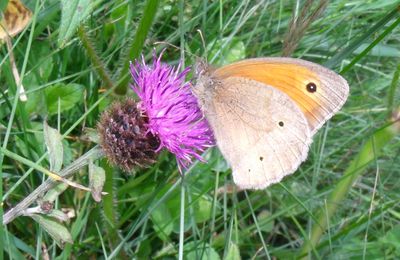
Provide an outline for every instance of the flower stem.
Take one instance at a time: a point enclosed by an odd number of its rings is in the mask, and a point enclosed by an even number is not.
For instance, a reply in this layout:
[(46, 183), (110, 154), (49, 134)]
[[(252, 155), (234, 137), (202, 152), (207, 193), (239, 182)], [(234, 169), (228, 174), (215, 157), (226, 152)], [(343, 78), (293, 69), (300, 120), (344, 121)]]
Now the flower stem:
[(179, 244), (179, 260), (183, 260), (183, 252), (184, 242), (185, 222), (185, 190), (184, 175), (182, 175), (181, 190), (181, 194), (180, 221), (180, 225)]
[[(3, 221), (3, 226), (9, 223), (22, 214), (25, 209), (27, 208), (35, 201), (47, 191), (54, 187), (58, 182), (50, 178), (49, 178), (13, 208), (8, 211), (4, 216)], [(89, 160), (95, 160), (103, 157), (101, 149), (97, 146), (96, 146), (90, 150), (76, 160), (64, 169), (60, 171), (59, 175), (64, 178), (67, 178), (73, 175), (75, 172), (89, 163)]]
[(109, 89), (113, 87), (113, 83), (111, 79), (111, 77), (105, 65), (98, 54), (94, 46), (93, 42), (91, 38), (88, 34), (84, 26), (82, 25), (81, 25), (78, 30), (78, 35), (86, 52), (92, 63), (98, 75), (101, 79), (105, 85), (105, 87)]

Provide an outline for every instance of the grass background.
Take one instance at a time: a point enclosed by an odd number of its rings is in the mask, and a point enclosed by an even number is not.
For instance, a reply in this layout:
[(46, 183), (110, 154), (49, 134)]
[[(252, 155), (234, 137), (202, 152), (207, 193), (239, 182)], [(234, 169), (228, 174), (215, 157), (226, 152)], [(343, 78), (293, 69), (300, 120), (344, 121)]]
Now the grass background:
[[(164, 61), (175, 65), (183, 58), (186, 65), (192, 65), (198, 56), (206, 58), (216, 66), (247, 57), (281, 56), (285, 42), (296, 48), (291, 55), (323, 64), (343, 74), (350, 84), (351, 94), (343, 109), (321, 129), (314, 139), (308, 159), (297, 172), (278, 184), (261, 191), (235, 192), (230, 171), (217, 149), (206, 152), (207, 164), (195, 163), (182, 182), (172, 155), (164, 152), (152, 167), (127, 175), (102, 160), (98, 163), (106, 172), (105, 191), (109, 193), (97, 204), (88, 193), (69, 188), (56, 199), (54, 207), (75, 212), (75, 217), (63, 224), (70, 232), (74, 242), (60, 249), (43, 226), (29, 217), (19, 217), (4, 227), (3, 242), (6, 258), (18, 259), (22, 258), (81, 259), (91, 258), (148, 259), (173, 259), (183, 255), (184, 259), (240, 259), (286, 258), (344, 259), (394, 259), (400, 257), (400, 183), (399, 136), (388, 118), (399, 105), (398, 79), (400, 68), (399, 22), (398, 1), (357, 1), (331, 0), (318, 18), (301, 31), (305, 3), (313, 1), (127, 1), (120, 0), (104, 1), (54, 1), (25, 0), (25, 4), (34, 12), (33, 22), (23, 33), (12, 39), (13, 51), (28, 97), (28, 102), (19, 102), (6, 46), (0, 46), (0, 134), (2, 150), (0, 156), (3, 211), (14, 206), (43, 182), (43, 174), (4, 154), (4, 150), (25, 157), (34, 164), (49, 167), (48, 159), (39, 160), (46, 152), (43, 136), (43, 120), (64, 134), (64, 167), (95, 145), (86, 138), (84, 128), (94, 128), (101, 112), (113, 101), (134, 95), (128, 88), (127, 64), (142, 53), (149, 59), (154, 47), (159, 51), (165, 47)], [(74, 182), (88, 184), (86, 167), (75, 175)], [(299, 18), (287, 37), (293, 15)], [(319, 1), (314, 1), (305, 17), (318, 7)]]

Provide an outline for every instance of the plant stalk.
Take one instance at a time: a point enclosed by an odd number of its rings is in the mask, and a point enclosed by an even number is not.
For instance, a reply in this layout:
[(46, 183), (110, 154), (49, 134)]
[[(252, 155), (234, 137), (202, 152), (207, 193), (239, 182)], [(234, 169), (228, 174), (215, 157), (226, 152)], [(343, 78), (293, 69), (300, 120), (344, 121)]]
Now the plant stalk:
[(136, 32), (135, 37), (129, 49), (129, 52), (121, 58), (125, 58), (120, 72), (118, 75), (118, 79), (122, 79), (119, 83), (114, 92), (123, 96), (126, 92), (128, 83), (130, 79), (128, 76), (130, 61), (138, 58), (142, 50), (143, 46), (154, 20), (158, 8), (159, 0), (147, 0), (144, 9), (142, 18)]
[[(31, 193), (24, 199), (14, 207), (9, 210), (4, 214), (3, 219), (3, 226), (9, 223), (19, 216), (22, 215), (25, 210), (41, 196), (46, 192), (55, 186), (58, 182), (50, 178), (49, 178)], [(96, 146), (90, 150), (76, 160), (64, 169), (60, 171), (59, 175), (63, 177), (63, 178), (67, 178), (73, 175), (77, 171), (88, 164), (90, 160), (95, 160), (101, 158), (103, 155), (101, 150), (99, 146)]]

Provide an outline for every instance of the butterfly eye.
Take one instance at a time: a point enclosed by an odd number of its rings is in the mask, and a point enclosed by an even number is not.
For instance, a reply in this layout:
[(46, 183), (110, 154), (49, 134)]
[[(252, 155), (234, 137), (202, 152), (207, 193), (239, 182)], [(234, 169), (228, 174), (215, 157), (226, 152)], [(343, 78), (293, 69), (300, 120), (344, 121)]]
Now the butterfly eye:
[(284, 125), (284, 122), (283, 121), (279, 121), (278, 125), (281, 127), (285, 126)]
[(307, 84), (306, 87), (307, 91), (311, 93), (313, 93), (317, 91), (317, 87), (315, 83), (311, 82)]

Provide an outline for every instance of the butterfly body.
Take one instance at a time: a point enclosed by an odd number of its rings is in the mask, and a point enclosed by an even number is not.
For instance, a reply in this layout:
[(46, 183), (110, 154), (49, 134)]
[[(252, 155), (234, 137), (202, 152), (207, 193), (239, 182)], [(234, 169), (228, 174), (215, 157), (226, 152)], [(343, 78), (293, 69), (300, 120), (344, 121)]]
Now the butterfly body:
[[(348, 86), (345, 80), (333, 72), (316, 64), (301, 60), (286, 58), (261, 58), (245, 60), (216, 69), (211, 69), (205, 65), (201, 65), (197, 75), (196, 86), (192, 89), (199, 101), (200, 106), (208, 120), (216, 138), (217, 144), (225, 158), (231, 166), (235, 183), (242, 188), (261, 189), (279, 181), (285, 176), (294, 172), (302, 162), (306, 159), (312, 136), (321, 126), (328, 119), (342, 106), (348, 95)], [(340, 89), (330, 89), (338, 84)]]

